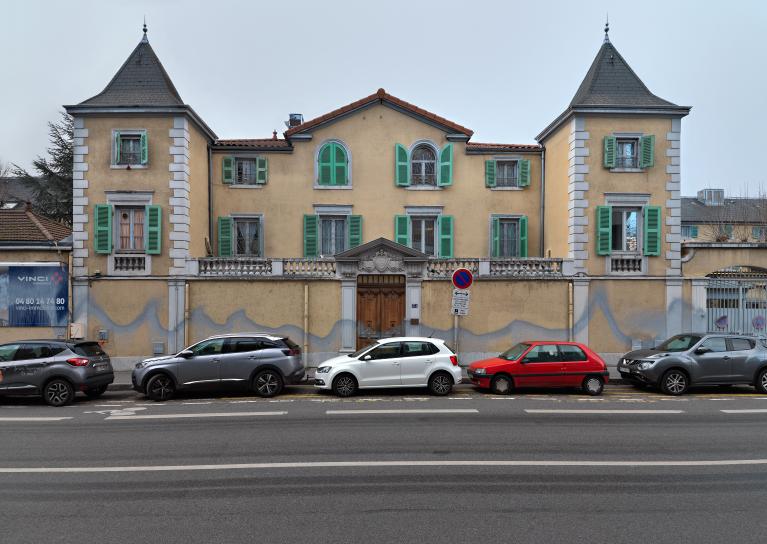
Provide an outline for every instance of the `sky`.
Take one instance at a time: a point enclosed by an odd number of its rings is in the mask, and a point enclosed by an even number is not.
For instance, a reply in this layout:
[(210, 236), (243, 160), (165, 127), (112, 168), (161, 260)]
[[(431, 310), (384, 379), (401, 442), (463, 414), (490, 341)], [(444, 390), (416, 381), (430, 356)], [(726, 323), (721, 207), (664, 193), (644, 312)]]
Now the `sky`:
[(288, 113), (300, 112), (307, 120), (384, 88), (393, 95), (475, 130), (472, 142), (533, 143), (536, 135), (567, 107), (602, 43), (605, 19), (608, 9), (611, 41), (653, 93), (676, 104), (694, 107), (682, 123), (682, 193), (688, 196), (705, 187), (724, 187), (731, 196), (753, 195), (767, 185), (767, 176), (754, 160), (754, 141), (761, 141), (765, 126), (767, 2), (646, 0), (642, 2), (582, 1), (389, 0), (384, 2), (327, 0), (254, 1), (110, 0), (0, 0), (0, 162), (27, 166), (48, 147), (47, 121), (57, 120), (63, 104), (75, 104), (101, 91), (142, 37), (141, 26), (146, 15), (149, 40), (185, 102), (193, 107), (221, 138), (258, 138), (284, 132)]

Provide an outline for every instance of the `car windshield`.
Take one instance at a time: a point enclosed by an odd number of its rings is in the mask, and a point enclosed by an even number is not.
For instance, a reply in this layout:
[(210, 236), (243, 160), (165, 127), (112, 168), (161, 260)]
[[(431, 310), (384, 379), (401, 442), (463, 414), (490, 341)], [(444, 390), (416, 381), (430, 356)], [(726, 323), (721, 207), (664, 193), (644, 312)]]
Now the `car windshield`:
[(530, 346), (530, 344), (521, 343), (515, 345), (506, 351), (500, 354), (499, 357), (503, 359), (510, 360), (515, 360), (519, 358)]
[(701, 336), (693, 335), (677, 335), (670, 338), (658, 346), (656, 349), (661, 351), (674, 352), (678, 352), (687, 351), (701, 340)]
[(378, 343), (377, 342), (368, 345), (362, 348), (351, 354), (349, 354), (349, 357), (356, 358), (360, 356), (367, 351), (372, 348), (378, 345)]

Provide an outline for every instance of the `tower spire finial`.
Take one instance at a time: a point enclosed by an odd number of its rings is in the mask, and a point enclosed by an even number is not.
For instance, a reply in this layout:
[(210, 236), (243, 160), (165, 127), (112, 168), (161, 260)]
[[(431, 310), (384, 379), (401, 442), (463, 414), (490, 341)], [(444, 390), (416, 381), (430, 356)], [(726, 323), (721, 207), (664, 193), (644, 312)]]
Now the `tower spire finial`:
[(605, 34), (604, 39), (605, 44), (610, 42), (609, 37), (609, 13), (607, 13), (606, 16), (606, 21), (604, 29)]
[(146, 17), (144, 14), (143, 32), (143, 36), (142, 41), (144, 42), (148, 42), (147, 34), (148, 30), (146, 22)]

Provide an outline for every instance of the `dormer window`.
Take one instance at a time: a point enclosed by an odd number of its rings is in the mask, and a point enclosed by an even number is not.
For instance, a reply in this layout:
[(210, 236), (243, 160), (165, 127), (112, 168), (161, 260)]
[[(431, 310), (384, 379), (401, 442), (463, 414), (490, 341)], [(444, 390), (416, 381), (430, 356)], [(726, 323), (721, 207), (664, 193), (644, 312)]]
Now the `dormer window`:
[(112, 155), (113, 159), (112, 164), (119, 167), (142, 167), (147, 165), (148, 161), (148, 150), (147, 135), (145, 130), (115, 130), (113, 133), (113, 151)]

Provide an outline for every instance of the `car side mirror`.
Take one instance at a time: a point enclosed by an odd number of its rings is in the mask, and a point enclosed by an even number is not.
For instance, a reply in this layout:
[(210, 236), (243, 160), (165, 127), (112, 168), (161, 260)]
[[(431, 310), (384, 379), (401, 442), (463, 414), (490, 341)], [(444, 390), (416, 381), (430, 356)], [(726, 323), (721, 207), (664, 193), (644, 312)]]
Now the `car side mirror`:
[(695, 353), (699, 355), (700, 355), (711, 352), (711, 349), (707, 347), (700, 347), (695, 350)]
[(194, 354), (192, 350), (182, 350), (178, 355), (179, 357), (186, 358), (191, 358)]
[(364, 361), (370, 361), (372, 358), (372, 356), (368, 354), (368, 355), (363, 356), (362, 359)]

